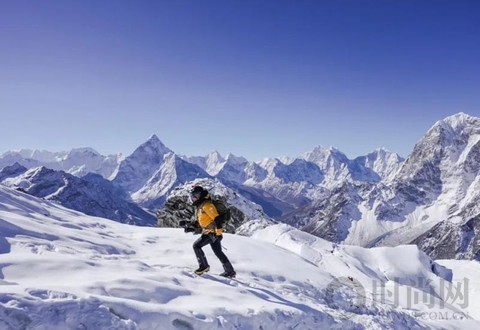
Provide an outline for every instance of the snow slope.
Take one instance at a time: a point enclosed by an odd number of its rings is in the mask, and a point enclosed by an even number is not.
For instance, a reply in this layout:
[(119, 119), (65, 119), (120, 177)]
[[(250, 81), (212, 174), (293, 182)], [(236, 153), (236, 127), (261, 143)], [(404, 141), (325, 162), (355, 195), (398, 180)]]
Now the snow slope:
[[(238, 273), (238, 279), (231, 280), (212, 275), (197, 277), (190, 272), (197, 265), (190, 247), (195, 236), (184, 234), (181, 230), (137, 227), (85, 215), (5, 187), (0, 187), (0, 329), (273, 329), (369, 329), (476, 328), (480, 325), (476, 320), (450, 320), (440, 321), (415, 317), (415, 313), (426, 308), (423, 304), (408, 308), (380, 301), (361, 304), (354, 288), (338, 280), (338, 276), (353, 276), (363, 283), (382, 274), (402, 283), (403, 289), (415, 275), (431, 279), (433, 291), (443, 276), (448, 278), (448, 271), (439, 267), (435, 272), (429, 271), (433, 263), (414, 247), (381, 248), (370, 251), (362, 248), (336, 247), (325, 241), (283, 225), (274, 226), (257, 233), (257, 239), (226, 234), (224, 245)], [(221, 271), (221, 267), (210, 250), (205, 249), (214, 274)], [(458, 309), (447, 305), (444, 309), (452, 313)]]

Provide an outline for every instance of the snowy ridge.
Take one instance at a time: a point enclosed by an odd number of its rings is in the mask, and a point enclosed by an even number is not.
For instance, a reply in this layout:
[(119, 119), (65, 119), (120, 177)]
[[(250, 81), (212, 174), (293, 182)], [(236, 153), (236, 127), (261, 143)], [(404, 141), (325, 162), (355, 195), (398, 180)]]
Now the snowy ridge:
[[(91, 217), (4, 187), (0, 188), (0, 329), (38, 328), (59, 329), (185, 329), (239, 328), (364, 329), (404, 328), (475, 329), (480, 325), (476, 320), (430, 320), (415, 316), (420, 310), (438, 311), (437, 307), (427, 308), (423, 305), (396, 307), (387, 301), (367, 301), (361, 304), (355, 287), (338, 281), (337, 275), (355, 276), (354, 280), (367, 285), (367, 278), (394, 276), (398, 282), (407, 283), (416, 276), (423, 276), (432, 280), (429, 287), (413, 287), (414, 290), (436, 289), (436, 284), (443, 279), (427, 269), (431, 261), (412, 247), (382, 248), (370, 253), (366, 249), (336, 246), (312, 236), (281, 225), (256, 233), (256, 239), (226, 234), (224, 243), (238, 274), (238, 279), (230, 280), (211, 275), (200, 277), (193, 276), (190, 271), (197, 265), (190, 245), (196, 237), (175, 229), (145, 228), (125, 225), (100, 218)], [(211, 274), (219, 272), (221, 267), (210, 250), (205, 250), (212, 267)], [(288, 248), (297, 249), (297, 254), (263, 240), (272, 240)], [(392, 258), (410, 261), (397, 267), (391, 262)], [(459, 312), (457, 307), (447, 304), (442, 311)], [(403, 305), (407, 286), (403, 284), (400, 289)]]
[(155, 218), (152, 214), (148, 213), (135, 204), (129, 201), (128, 195), (124, 192), (116, 187), (109, 181), (97, 174), (90, 173), (81, 178), (62, 171), (57, 171), (43, 167), (27, 169), (17, 163), (0, 171), (0, 183), (13, 188), (21, 190), (31, 195), (55, 202), (71, 209), (83, 212), (90, 215), (103, 217), (125, 223), (151, 226), (155, 224)]

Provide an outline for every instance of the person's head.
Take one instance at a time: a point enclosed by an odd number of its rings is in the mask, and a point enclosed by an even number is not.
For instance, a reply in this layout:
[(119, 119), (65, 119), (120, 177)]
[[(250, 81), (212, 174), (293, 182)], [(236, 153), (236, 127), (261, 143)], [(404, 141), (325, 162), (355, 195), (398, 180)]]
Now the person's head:
[(194, 186), (190, 192), (190, 197), (193, 205), (197, 206), (201, 204), (205, 199), (208, 195), (208, 191), (202, 187), (200, 186)]

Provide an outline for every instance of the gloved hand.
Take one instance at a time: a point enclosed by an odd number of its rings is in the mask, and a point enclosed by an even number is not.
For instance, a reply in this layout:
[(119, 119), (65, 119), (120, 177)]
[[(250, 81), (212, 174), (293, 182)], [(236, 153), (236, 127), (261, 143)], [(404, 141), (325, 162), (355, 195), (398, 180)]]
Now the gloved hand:
[(184, 228), (184, 232), (187, 233), (196, 231), (195, 230), (195, 228), (190, 226), (188, 226)]
[(185, 220), (180, 220), (179, 222), (179, 226), (182, 227), (186, 227), (189, 222)]

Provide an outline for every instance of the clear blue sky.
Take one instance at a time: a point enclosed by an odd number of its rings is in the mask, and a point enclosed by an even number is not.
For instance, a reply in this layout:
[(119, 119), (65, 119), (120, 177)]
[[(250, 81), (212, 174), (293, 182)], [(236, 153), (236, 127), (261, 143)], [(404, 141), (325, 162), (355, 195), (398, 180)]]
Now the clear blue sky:
[(88, 146), (104, 154), (120, 152), (128, 154), (155, 132), (168, 147), (181, 154), (202, 155), (214, 150), (242, 155), (252, 160), (285, 155), (298, 155), (319, 145), (336, 147), (352, 158), (366, 153), (378, 147), (384, 147), (407, 157), (415, 143), (437, 120), (461, 111), (480, 117), (480, 1), (427, 0), (277, 1), (252, 0), (232, 1), (160, 1), (76, 0), (40, 1), (4, 0), (0, 2), (0, 152), (20, 148), (45, 149), (55, 151)]

